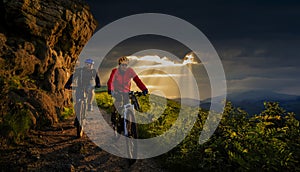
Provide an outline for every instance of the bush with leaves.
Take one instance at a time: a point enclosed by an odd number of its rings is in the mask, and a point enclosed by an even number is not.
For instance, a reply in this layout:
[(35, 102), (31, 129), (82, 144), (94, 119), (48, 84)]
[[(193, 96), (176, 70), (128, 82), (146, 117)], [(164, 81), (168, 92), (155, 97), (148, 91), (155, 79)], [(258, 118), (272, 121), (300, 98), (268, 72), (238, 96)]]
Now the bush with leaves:
[[(239, 108), (234, 107), (231, 102), (227, 102), (218, 127), (210, 139), (203, 144), (199, 144), (199, 136), (209, 112), (201, 109), (198, 114), (198, 118), (193, 128), (186, 138), (177, 146), (167, 153), (159, 157), (159, 161), (167, 168), (176, 171), (188, 170), (193, 171), (255, 171), (259, 170), (268, 171), (300, 171), (298, 164), (300, 163), (300, 136), (299, 121), (295, 118), (295, 114), (291, 112), (287, 112), (276, 102), (264, 102), (265, 109), (261, 113), (254, 116), (249, 116), (248, 113)], [(160, 114), (151, 124), (139, 125), (139, 131), (141, 138), (149, 138), (157, 136), (168, 130), (177, 119), (181, 106), (174, 101), (168, 100), (166, 107), (161, 107), (159, 101), (152, 102), (155, 108), (150, 108), (149, 102), (143, 100), (139, 102), (145, 111), (155, 117), (155, 113)], [(107, 99), (106, 95), (102, 95), (103, 100), (97, 101), (103, 108), (112, 102)], [(160, 112), (164, 108), (163, 113)], [(186, 111), (187, 114), (191, 112)]]
[(266, 102), (264, 111), (254, 117), (250, 117), (247, 113), (239, 108), (234, 108), (232, 104), (228, 102), (225, 107), (222, 119), (218, 127), (210, 140), (202, 145), (197, 144), (198, 138), (203, 125), (203, 120), (208, 115), (203, 112), (199, 112), (201, 119), (197, 122), (192, 131), (181, 144), (163, 156), (162, 161), (165, 165), (173, 170), (188, 170), (217, 171), (250, 171), (255, 170), (278, 171), (285, 170), (296, 171), (300, 170), (298, 166), (300, 150), (299, 129), (299, 122), (295, 118), (295, 114), (291, 113), (287, 113), (280, 107), (278, 103)]

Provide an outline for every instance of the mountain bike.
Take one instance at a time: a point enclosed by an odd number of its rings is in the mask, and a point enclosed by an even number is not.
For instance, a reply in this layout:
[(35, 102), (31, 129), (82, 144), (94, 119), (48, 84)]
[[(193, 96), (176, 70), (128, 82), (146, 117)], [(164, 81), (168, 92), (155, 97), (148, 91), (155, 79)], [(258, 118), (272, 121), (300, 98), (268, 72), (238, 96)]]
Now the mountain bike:
[(128, 94), (130, 102), (126, 104), (121, 105), (120, 104), (118, 108), (119, 110), (115, 113), (121, 112), (119, 113), (124, 114), (116, 118), (119, 118), (118, 122), (115, 122), (113, 129), (115, 130), (115, 134), (117, 132), (121, 133), (120, 127), (121, 128), (123, 128), (123, 135), (131, 139), (126, 139), (127, 154), (129, 158), (128, 161), (129, 161), (129, 165), (131, 165), (136, 162), (137, 152), (137, 140), (136, 140), (138, 137), (137, 124), (135, 121), (135, 110), (140, 111), (140, 107), (137, 99), (137, 95), (138, 96), (144, 95), (140, 92), (135, 91), (137, 92), (130, 91)]

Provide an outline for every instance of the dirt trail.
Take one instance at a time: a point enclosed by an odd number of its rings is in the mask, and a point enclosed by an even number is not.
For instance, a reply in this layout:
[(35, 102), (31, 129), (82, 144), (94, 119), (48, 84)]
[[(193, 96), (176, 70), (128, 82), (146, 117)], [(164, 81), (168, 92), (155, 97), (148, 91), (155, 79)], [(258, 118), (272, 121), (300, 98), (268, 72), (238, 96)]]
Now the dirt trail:
[(24, 144), (12, 148), (1, 145), (0, 150), (0, 171), (40, 171), (44, 172), (51, 171), (130, 171), (137, 172), (135, 171), (155, 172), (164, 171), (153, 159), (137, 160), (136, 163), (129, 167), (126, 159), (115, 156), (103, 150), (93, 143), (85, 134), (83, 138), (77, 139), (76, 136), (76, 128), (73, 126), (74, 116), (64, 121), (55, 127), (44, 131), (32, 131)]

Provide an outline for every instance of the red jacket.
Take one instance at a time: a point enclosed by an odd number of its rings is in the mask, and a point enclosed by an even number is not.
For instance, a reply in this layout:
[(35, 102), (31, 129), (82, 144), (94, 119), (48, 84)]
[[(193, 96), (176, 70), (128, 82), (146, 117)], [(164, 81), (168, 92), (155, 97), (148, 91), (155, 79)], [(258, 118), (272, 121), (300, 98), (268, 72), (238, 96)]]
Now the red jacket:
[(139, 89), (143, 91), (147, 90), (146, 86), (144, 84), (132, 68), (128, 67), (126, 71), (122, 73), (118, 68), (113, 69), (110, 75), (110, 77), (107, 83), (108, 87), (108, 91), (113, 91), (128, 92), (130, 91), (131, 83), (131, 79), (133, 79), (133, 80), (139, 88)]

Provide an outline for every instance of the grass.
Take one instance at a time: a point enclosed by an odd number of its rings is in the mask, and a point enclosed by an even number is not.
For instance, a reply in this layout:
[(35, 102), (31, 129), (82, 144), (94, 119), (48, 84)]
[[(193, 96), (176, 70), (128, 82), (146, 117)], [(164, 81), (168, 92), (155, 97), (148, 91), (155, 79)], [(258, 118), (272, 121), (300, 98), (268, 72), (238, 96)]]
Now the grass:
[(64, 110), (59, 117), (62, 121), (69, 118), (70, 117), (74, 116), (75, 113), (74, 110), (73, 106), (69, 107), (64, 107)]

